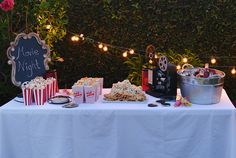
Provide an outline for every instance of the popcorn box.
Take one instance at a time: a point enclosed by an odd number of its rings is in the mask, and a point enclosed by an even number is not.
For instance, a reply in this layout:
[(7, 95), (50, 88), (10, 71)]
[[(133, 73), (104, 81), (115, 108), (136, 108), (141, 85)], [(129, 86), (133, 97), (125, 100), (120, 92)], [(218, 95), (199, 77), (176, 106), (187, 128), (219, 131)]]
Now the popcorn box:
[(22, 90), (23, 95), (24, 105), (28, 106), (32, 104), (32, 95), (33, 97), (32, 93), (33, 95), (32, 90), (31, 88), (27, 88), (23, 87)]
[(99, 94), (101, 95), (102, 93), (103, 86), (104, 78), (99, 78), (100, 88)]
[(59, 92), (58, 83), (56, 79), (54, 78), (48, 78), (49, 82), (51, 82), (52, 90), (51, 98), (53, 95), (54, 97), (56, 93)]
[(94, 103), (96, 100), (96, 89), (97, 89), (96, 85), (92, 85), (94, 86), (84, 86), (85, 100), (86, 103)]
[(52, 84), (52, 95), (53, 97), (56, 93), (56, 79), (54, 78), (51, 80), (53, 81)]
[(55, 96), (56, 93), (59, 92), (58, 83), (56, 79), (51, 77), (49, 79), (48, 77), (46, 81), (47, 85), (47, 99), (52, 97)]
[(56, 78), (55, 82), (56, 86), (56, 93), (60, 92), (59, 91), (58, 80)]
[(52, 87), (53, 89), (52, 85), (53, 86), (52, 82), (47, 82), (46, 89), (46, 98), (47, 100), (53, 96), (53, 90)]
[(36, 88), (33, 90), (34, 94), (34, 98), (36, 105), (44, 105), (44, 104), (46, 101), (46, 87), (41, 87), (43, 88)]
[(57, 78), (57, 74), (56, 70), (52, 70), (54, 71), (47, 72), (46, 77), (45, 75), (46, 79), (55, 79), (54, 83), (55, 81), (56, 83), (55, 82), (56, 86), (56, 87), (55, 91), (58, 92), (59, 92), (58, 82)]
[(96, 96), (95, 100), (97, 101), (99, 98), (101, 88), (99, 80), (98, 79), (98, 83), (97, 81), (95, 85), (96, 89), (96, 94), (95, 92)]
[(85, 102), (84, 101), (84, 87), (82, 86), (78, 86), (74, 85), (73, 87), (72, 85), (72, 91), (74, 95), (74, 102), (78, 104), (81, 103)]

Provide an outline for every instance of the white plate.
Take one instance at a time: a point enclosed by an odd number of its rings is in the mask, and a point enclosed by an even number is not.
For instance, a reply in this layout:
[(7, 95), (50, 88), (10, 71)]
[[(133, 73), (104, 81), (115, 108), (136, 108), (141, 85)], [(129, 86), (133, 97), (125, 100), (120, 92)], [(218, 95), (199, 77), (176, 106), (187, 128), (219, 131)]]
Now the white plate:
[(60, 96), (55, 96), (49, 99), (48, 102), (50, 104), (63, 104), (71, 102), (71, 101), (70, 97), (66, 96), (58, 95)]
[(15, 101), (20, 103), (24, 103), (23, 97), (15, 97), (14, 100)]

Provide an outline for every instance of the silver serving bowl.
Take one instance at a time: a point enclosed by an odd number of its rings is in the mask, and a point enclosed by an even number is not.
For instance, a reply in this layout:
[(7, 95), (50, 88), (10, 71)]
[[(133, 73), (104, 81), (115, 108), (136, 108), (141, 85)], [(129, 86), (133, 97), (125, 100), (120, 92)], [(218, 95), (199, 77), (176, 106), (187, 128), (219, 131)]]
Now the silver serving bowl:
[(196, 71), (199, 68), (194, 68), (190, 69), (179, 70), (178, 73), (180, 77), (180, 85), (181, 95), (186, 98), (192, 103), (197, 104), (202, 104), (206, 105), (209, 104), (214, 104), (220, 102), (224, 81), (225, 73), (219, 70), (214, 69), (210, 69), (216, 71), (217, 75), (214, 75), (208, 78), (199, 78), (192, 76), (185, 76), (182, 71), (189, 71), (189, 73)]

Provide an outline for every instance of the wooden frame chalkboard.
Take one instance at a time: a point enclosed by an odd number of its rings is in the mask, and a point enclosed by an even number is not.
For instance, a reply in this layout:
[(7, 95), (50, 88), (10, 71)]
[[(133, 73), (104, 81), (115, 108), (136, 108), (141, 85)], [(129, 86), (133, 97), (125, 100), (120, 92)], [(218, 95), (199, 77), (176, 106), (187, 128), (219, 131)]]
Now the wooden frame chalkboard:
[(40, 39), (38, 34), (32, 32), (28, 34), (23, 33), (19, 34), (16, 38), (15, 41), (10, 43), (10, 47), (7, 50), (7, 55), (9, 59), (8, 64), (12, 65), (11, 79), (13, 84), (16, 86), (21, 86), (22, 82), (29, 81), (37, 76), (43, 76), (47, 73), (45, 72), (49, 69), (48, 62), (51, 61), (50, 54), (50, 50), (43, 40)]

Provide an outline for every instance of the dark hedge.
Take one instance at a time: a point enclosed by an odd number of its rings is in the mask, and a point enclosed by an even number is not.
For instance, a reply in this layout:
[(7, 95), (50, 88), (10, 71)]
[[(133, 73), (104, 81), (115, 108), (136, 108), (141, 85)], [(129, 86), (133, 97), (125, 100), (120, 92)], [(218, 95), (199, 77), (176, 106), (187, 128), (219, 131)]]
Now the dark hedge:
[[(112, 83), (125, 79), (128, 75), (129, 68), (122, 63), (126, 60), (122, 56), (122, 52), (112, 49), (106, 53), (101, 51), (95, 46), (86, 42), (74, 43), (70, 40), (72, 33), (81, 33), (98, 41), (109, 43), (115, 45), (145, 50), (147, 45), (152, 44), (157, 47), (157, 51), (166, 51), (170, 49), (181, 54), (185, 48), (197, 53), (204, 62), (208, 62), (212, 55), (219, 57), (217, 66), (235, 65), (236, 61), (235, 54), (236, 44), (236, 1), (232, 0), (151, 0), (147, 1), (141, 0), (100, 0), (96, 1), (88, 0), (69, 0), (69, 8), (68, 12), (69, 20), (67, 36), (55, 46), (57, 50), (65, 59), (64, 63), (58, 63), (56, 66), (59, 78), (61, 88), (71, 88), (72, 84), (80, 78), (86, 76), (101, 76), (105, 78), (105, 87), (111, 87)], [(232, 101), (236, 101), (236, 78), (230, 74), (230, 68), (222, 67), (215, 67), (226, 72), (225, 88)], [(10, 99), (8, 97), (5, 101)]]
[[(185, 48), (197, 53), (204, 62), (208, 62), (212, 55), (219, 57), (217, 66), (235, 65), (236, 58), (223, 58), (219, 59), (221, 57), (235, 56), (236, 38), (236, 1), (232, 0), (225, 1), (219, 0), (168, 0), (156, 0), (144, 1), (136, 0), (128, 1), (108, 0), (98, 1), (82, 0), (78, 1), (74, 0), (70, 0), (68, 32), (77, 33), (82, 33), (94, 39), (102, 42), (109, 43), (120, 46), (137, 48), (144, 51), (148, 44), (152, 44), (156, 46), (158, 51), (164, 51), (171, 49), (177, 52), (181, 53)], [(101, 76), (105, 77), (105, 87), (111, 87), (111, 84), (127, 77), (128, 70), (126, 66), (121, 63), (125, 60), (121, 58), (122, 52), (112, 50), (107, 53), (102, 53), (99, 49), (88, 43), (84, 44), (83, 43), (75, 44), (70, 41), (71, 34), (69, 34), (57, 47), (58, 51), (62, 53), (66, 61), (58, 66), (58, 72), (61, 80), (62, 86), (70, 87), (76, 80), (83, 76)], [(236, 85), (235, 78), (230, 73), (230, 68), (220, 67), (214, 67), (225, 71), (227, 75), (225, 83), (225, 87), (232, 100), (236, 100)]]

